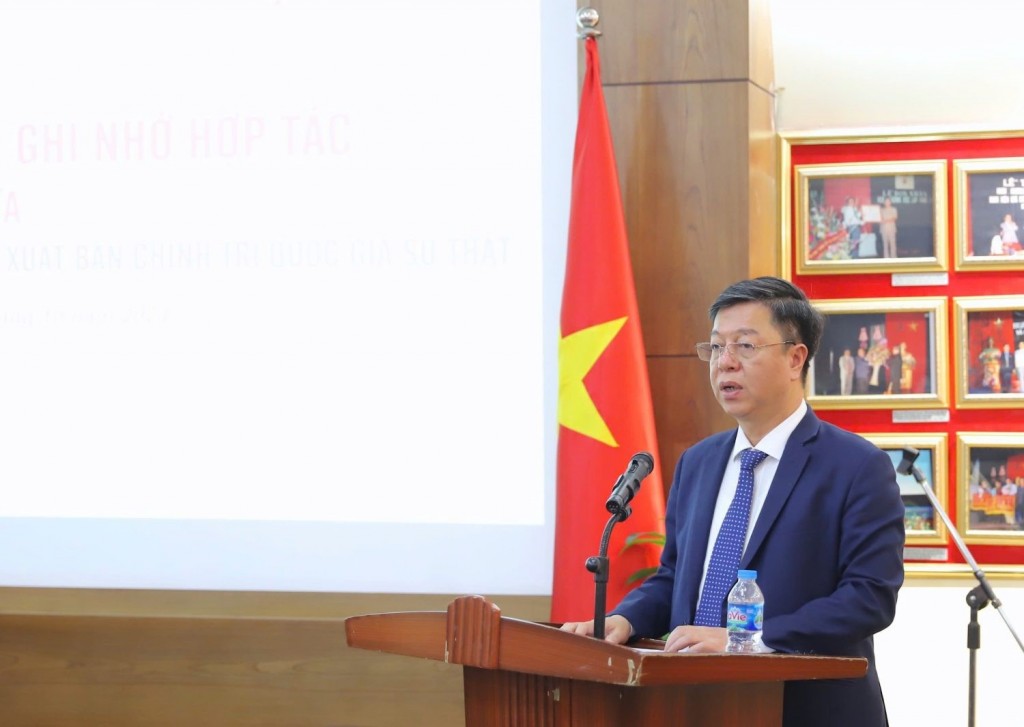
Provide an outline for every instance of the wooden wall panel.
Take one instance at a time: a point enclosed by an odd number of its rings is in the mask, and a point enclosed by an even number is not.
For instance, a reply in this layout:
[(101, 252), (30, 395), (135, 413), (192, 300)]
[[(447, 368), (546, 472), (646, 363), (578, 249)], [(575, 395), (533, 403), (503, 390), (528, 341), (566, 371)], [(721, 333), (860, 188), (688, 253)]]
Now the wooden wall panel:
[(645, 344), (649, 356), (693, 354), (693, 344), (706, 338), (708, 306), (724, 286), (747, 275), (748, 205), (748, 158), (745, 117), (747, 113), (748, 83), (726, 83), (707, 86), (698, 84), (621, 86), (605, 89), (618, 163)]
[(748, 0), (749, 10), (749, 77), (753, 83), (768, 92), (774, 93), (774, 60), (770, 13), (770, 0)]
[[(0, 694), (4, 724), (171, 725), (317, 725), (402, 723), (412, 704), (455, 725), (462, 714), (459, 669), (435, 663), (418, 668), (345, 650), (342, 619), (219, 619), (147, 617), (8, 615), (0, 618), (0, 639), (4, 657)], [(398, 685), (387, 685), (386, 674), (390, 670), (402, 680), (402, 699), (396, 699)]]
[(728, 80), (747, 79), (750, 67), (749, 44), (750, 13), (747, 0), (677, 0), (671, 3), (660, 0), (609, 0), (597, 6), (601, 19), (599, 27), (604, 33), (601, 43), (603, 80), (605, 84), (685, 82), (701, 80)]
[(602, 43), (603, 79), (606, 84), (722, 81), (749, 80), (767, 90), (772, 90), (774, 71), (769, 0), (678, 0), (672, 3), (661, 0), (608, 0), (598, 7), (601, 19), (599, 27), (605, 34)]
[(669, 488), (676, 461), (681, 453), (704, 436), (704, 431), (718, 431), (735, 426), (734, 421), (724, 414), (714, 397), (709, 380), (708, 363), (701, 361), (694, 355), (671, 357), (656, 357), (648, 359), (652, 396), (655, 403), (655, 424), (657, 429), (661, 471), (665, 487)]
[(748, 163), (748, 204), (749, 235), (746, 254), (749, 277), (780, 274), (779, 246), (776, 242), (778, 232), (777, 183), (778, 145), (773, 123), (775, 103), (775, 97), (758, 86), (749, 83), (747, 87), (748, 130), (749, 134)]
[[(444, 610), (454, 595), (319, 594), (45, 589), (0, 589), (0, 725), (103, 725), (107, 727), (146, 725), (215, 725), (221, 727), (261, 725), (375, 727), (457, 727), (464, 724), (461, 669), (457, 666), (348, 648), (344, 636), (344, 617), (366, 613), (412, 610)], [(550, 598), (493, 597), (506, 615), (533, 620), (547, 620)]]

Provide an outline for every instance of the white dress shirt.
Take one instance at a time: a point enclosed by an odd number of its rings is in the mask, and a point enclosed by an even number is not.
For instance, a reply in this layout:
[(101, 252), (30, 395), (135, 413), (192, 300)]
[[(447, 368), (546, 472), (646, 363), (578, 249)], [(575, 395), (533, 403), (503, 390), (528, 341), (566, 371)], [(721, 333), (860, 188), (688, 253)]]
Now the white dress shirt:
[[(768, 455), (754, 471), (754, 483), (750, 511), (750, 518), (744, 542), (744, 550), (766, 498), (784, 450), (790, 436), (807, 412), (807, 404), (802, 399), (797, 409), (759, 442), (756, 448)], [(742, 429), (738, 429), (735, 444), (727, 464), (719, 490), (710, 530), (700, 589), (701, 594), (714, 545), (728, 509), (735, 495), (740, 472), (740, 453), (752, 446)]]

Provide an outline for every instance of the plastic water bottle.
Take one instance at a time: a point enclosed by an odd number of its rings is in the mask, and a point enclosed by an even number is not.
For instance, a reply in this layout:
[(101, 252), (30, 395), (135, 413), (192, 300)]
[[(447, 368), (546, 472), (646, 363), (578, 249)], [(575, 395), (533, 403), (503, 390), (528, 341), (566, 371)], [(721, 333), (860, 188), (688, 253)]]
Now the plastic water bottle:
[(738, 580), (729, 593), (727, 603), (727, 629), (728, 641), (726, 651), (736, 653), (754, 653), (758, 651), (763, 620), (764, 597), (756, 582), (757, 572), (753, 570), (738, 570)]

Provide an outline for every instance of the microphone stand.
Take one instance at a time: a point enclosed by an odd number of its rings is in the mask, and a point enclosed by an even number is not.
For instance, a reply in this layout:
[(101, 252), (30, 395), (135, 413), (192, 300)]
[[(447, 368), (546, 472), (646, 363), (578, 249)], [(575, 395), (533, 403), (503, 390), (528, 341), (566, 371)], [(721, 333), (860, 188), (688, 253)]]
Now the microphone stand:
[(600, 543), (598, 555), (589, 557), (586, 562), (586, 569), (594, 574), (595, 593), (594, 639), (603, 640), (605, 635), (605, 619), (609, 565), (607, 554), (612, 529), (616, 523), (626, 520), (632, 513), (632, 509), (626, 506), (618, 509), (606, 523)]
[(970, 620), (967, 631), (967, 644), (969, 651), (969, 686), (968, 707), (969, 713), (968, 724), (973, 727), (975, 722), (976, 702), (976, 661), (977, 651), (980, 647), (980, 625), (977, 619), (978, 611), (988, 605), (990, 600), (983, 587), (979, 585), (971, 590), (965, 599), (970, 608)]
[(967, 645), (970, 652), (969, 669), (969, 703), (968, 726), (975, 727), (976, 686), (976, 654), (980, 644), (980, 625), (977, 620), (977, 613), (990, 602), (998, 612), (1023, 653), (1024, 644), (1002, 609), (1002, 605), (986, 576), (975, 560), (942, 506), (924, 475), (913, 463), (919, 453), (914, 447), (903, 447), (903, 459), (897, 469), (900, 474), (911, 474), (922, 487), (934, 510), (942, 519), (962, 556), (971, 569), (979, 584), (968, 593), (966, 600), (971, 610), (970, 620), (967, 631)]

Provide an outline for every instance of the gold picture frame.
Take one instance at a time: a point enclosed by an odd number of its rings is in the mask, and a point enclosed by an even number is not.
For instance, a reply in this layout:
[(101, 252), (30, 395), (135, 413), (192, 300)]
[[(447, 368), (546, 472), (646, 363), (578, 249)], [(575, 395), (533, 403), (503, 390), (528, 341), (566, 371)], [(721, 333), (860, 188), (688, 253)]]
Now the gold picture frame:
[[(948, 436), (944, 434), (908, 434), (860, 433), (860, 435), (887, 453), (895, 469), (902, 459), (902, 448), (908, 446), (913, 447), (921, 453), (915, 463), (925, 477), (943, 510), (948, 513)], [(905, 509), (906, 546), (933, 545), (948, 545), (949, 534), (942, 517), (936, 512), (921, 484), (910, 474), (904, 475), (896, 474)]]
[(868, 272), (942, 272), (948, 270), (946, 160), (925, 160), (913, 162), (871, 162), (840, 164), (809, 164), (794, 166), (796, 231), (796, 272), (801, 275), (826, 274), (860, 274)]
[(819, 349), (811, 363), (806, 385), (807, 402), (817, 409), (899, 409), (941, 408), (948, 407), (948, 390), (947, 301), (945, 297), (910, 297), (904, 298), (815, 300), (811, 302), (827, 317)]
[(954, 202), (956, 213), (954, 244), (956, 252), (955, 265), (956, 270), (1024, 270), (1024, 157), (1005, 157), (998, 158), (954, 160)]
[(957, 433), (957, 495), (958, 509), (957, 526), (966, 544), (1012, 545), (1024, 545), (1024, 432), (991, 432), (987, 433)]
[(956, 326), (954, 357), (956, 384), (956, 403), (958, 408), (1024, 408), (1024, 295), (995, 296), (955, 297), (953, 301)]

